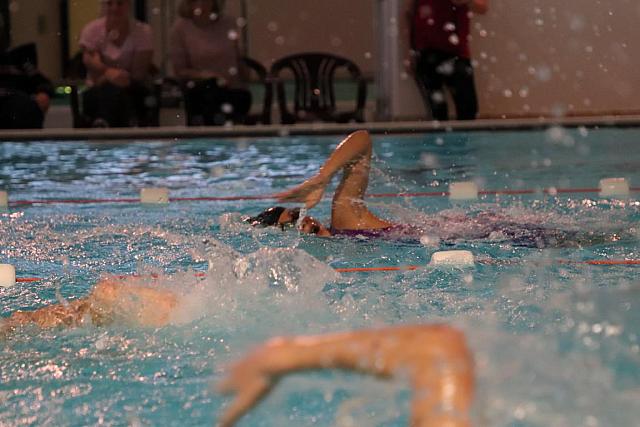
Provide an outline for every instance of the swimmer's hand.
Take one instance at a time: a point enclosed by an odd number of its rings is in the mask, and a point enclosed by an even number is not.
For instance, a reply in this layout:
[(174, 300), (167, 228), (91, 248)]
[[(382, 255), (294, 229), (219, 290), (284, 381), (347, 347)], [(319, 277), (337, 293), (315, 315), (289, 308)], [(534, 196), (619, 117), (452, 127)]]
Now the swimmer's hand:
[(235, 398), (220, 418), (217, 426), (222, 427), (231, 427), (247, 412), (261, 400), (271, 389), (275, 385), (277, 377), (269, 367), (272, 353), (268, 343), (259, 348), (232, 366), (229, 373), (217, 387), (218, 391), (225, 394), (236, 394)]
[(306, 208), (309, 209), (317, 205), (322, 198), (327, 184), (330, 181), (320, 174), (317, 174), (296, 187), (274, 195), (279, 202), (300, 202), (304, 203)]

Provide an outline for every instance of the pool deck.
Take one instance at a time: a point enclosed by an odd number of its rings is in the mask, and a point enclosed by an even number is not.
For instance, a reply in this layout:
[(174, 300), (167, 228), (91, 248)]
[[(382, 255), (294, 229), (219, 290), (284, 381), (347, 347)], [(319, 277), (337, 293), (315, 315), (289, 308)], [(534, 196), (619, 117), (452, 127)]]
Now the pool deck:
[(547, 128), (552, 126), (597, 128), (602, 127), (640, 127), (640, 114), (632, 116), (603, 116), (513, 119), (482, 119), (471, 121), (405, 121), (354, 123), (341, 124), (331, 123), (309, 123), (290, 125), (268, 125), (205, 127), (168, 126), (149, 128), (103, 128), (95, 129), (50, 128), (31, 130), (0, 130), (0, 141), (43, 141), (66, 140), (136, 140), (159, 139), (208, 138), (234, 138), (309, 135), (343, 135), (358, 129), (367, 129), (373, 134), (397, 134), (430, 133), (457, 131), (503, 131)]

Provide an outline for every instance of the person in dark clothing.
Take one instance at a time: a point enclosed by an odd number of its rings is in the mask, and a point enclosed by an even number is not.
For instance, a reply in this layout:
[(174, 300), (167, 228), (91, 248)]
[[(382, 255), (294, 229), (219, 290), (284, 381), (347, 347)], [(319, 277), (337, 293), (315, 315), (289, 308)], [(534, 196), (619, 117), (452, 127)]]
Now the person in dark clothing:
[[(53, 87), (49, 79), (38, 71), (34, 45), (25, 45), (0, 54), (0, 128), (7, 129), (36, 128), (42, 128), (45, 116), (50, 106), (50, 100), (53, 95)], [(26, 56), (21, 53), (32, 52)]]
[(408, 11), (412, 68), (418, 85), (421, 90), (427, 108), (431, 111), (434, 120), (449, 120), (449, 113), (444, 90), (448, 89), (454, 101), (457, 120), (471, 120), (476, 118), (478, 106), (469, 46), (470, 24), (470, 15), (474, 13), (481, 14), (486, 13), (488, 0), (412, 0), (412, 6)]
[(172, 27), (169, 42), (169, 55), (176, 77), (182, 81), (188, 125), (222, 125), (229, 121), (242, 124), (251, 107), (252, 97), (243, 80), (245, 70), (240, 58), (238, 42), (238, 27), (235, 18), (224, 14), (221, 1), (213, 0), (182, 0), (178, 9), (179, 16)]

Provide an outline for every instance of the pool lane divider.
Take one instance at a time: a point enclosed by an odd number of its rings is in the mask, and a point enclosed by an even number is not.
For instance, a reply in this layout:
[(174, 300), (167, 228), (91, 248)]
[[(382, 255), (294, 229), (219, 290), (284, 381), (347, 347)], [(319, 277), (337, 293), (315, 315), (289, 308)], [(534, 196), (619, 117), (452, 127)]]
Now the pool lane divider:
[[(409, 265), (405, 266), (369, 267), (358, 267), (336, 268), (336, 272), (345, 273), (370, 272), (387, 271), (413, 271), (433, 266), (431, 263), (424, 266)], [(555, 263), (563, 265), (580, 265), (603, 266), (640, 266), (640, 260), (588, 260), (584, 261), (562, 260), (556, 260)], [(480, 259), (475, 261), (480, 264), (489, 265), (500, 265), (500, 261), (484, 259)], [(553, 263), (537, 263), (535, 264), (548, 265)], [(452, 267), (460, 267), (459, 265), (449, 264)], [(513, 264), (507, 263), (504, 265), (511, 265)]]
[[(471, 181), (451, 182), (448, 191), (384, 193), (367, 194), (366, 197), (371, 198), (443, 197), (449, 197), (450, 201), (476, 200), (480, 196), (486, 196), (543, 194), (553, 196), (560, 194), (597, 193), (601, 197), (628, 197), (631, 192), (640, 192), (640, 187), (630, 187), (628, 181), (624, 178), (605, 178), (600, 180), (599, 188), (559, 188), (551, 187), (543, 189), (480, 190), (475, 182)], [(169, 197), (169, 189), (162, 187), (157, 188), (141, 188), (139, 198), (110, 198), (88, 199), (60, 199), (20, 200), (10, 201), (6, 191), (0, 191), (0, 209), (15, 206), (46, 204), (79, 204), (112, 203), (166, 204), (171, 202), (188, 201), (231, 201), (254, 200), (273, 200), (277, 198), (273, 195), (235, 196), (174, 197)]]
[[(430, 267), (446, 266), (455, 267), (460, 267), (460, 265), (450, 264), (445, 263), (436, 265), (429, 263), (430, 264), (420, 266), (416, 265), (394, 266), (362, 267), (353, 267), (335, 268), (335, 272), (344, 273), (377, 272), (414, 271)], [(606, 267), (617, 266), (640, 266), (640, 259), (635, 259), (631, 260), (587, 260), (583, 261), (565, 260), (554, 260), (555, 263), (563, 265), (585, 265)], [(15, 278), (15, 268), (13, 271), (14, 282), (11, 281), (11, 273), (2, 271), (2, 264), (0, 264), (0, 287), (9, 287), (16, 283), (31, 283), (43, 280), (42, 278), (34, 277), (25, 277)], [(487, 265), (500, 265), (500, 260), (478, 259), (476, 263)], [(144, 275), (132, 274), (127, 275), (117, 275), (116, 278), (123, 279), (130, 277), (141, 277)], [(203, 272), (198, 272), (193, 275), (198, 278), (204, 278), (208, 275)], [(547, 266), (554, 262), (533, 263)], [(153, 274), (147, 275), (153, 278), (159, 278), (160, 274)], [(9, 278), (3, 282), (3, 274), (7, 274)], [(508, 262), (504, 265), (514, 265)], [(2, 283), (11, 283), (9, 286)]]

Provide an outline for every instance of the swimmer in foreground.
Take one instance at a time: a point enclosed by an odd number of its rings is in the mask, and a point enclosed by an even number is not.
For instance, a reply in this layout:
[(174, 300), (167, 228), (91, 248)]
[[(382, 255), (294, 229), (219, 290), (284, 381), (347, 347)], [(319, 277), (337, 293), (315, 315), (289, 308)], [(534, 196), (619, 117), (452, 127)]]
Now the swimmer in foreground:
[(178, 303), (179, 299), (177, 295), (165, 289), (140, 285), (140, 279), (131, 277), (126, 279), (106, 278), (99, 281), (88, 296), (69, 302), (50, 305), (31, 311), (17, 311), (5, 319), (0, 319), (0, 339), (10, 334), (21, 327), (35, 326), (44, 329), (60, 327), (78, 327), (89, 323), (99, 326), (107, 325), (116, 321), (128, 324), (149, 327), (160, 327), (166, 325), (169, 321), (171, 313)]
[(234, 365), (227, 376), (219, 385), (219, 391), (226, 393), (235, 393), (235, 398), (219, 421), (220, 427), (230, 427), (264, 397), (283, 375), (288, 373), (321, 369), (343, 369), (372, 374), (379, 377), (407, 377), (413, 390), (410, 426), (415, 427), (467, 427), (471, 425), (469, 410), (472, 404), (474, 389), (474, 370), (472, 356), (460, 331), (445, 325), (408, 325), (374, 330), (362, 330), (333, 334), (272, 339), (255, 350)]
[[(360, 130), (348, 135), (338, 146), (315, 175), (294, 188), (275, 195), (279, 202), (301, 202), (309, 209), (317, 205), (322, 198), (326, 187), (336, 173), (343, 171), (342, 179), (335, 192), (332, 203), (330, 228), (326, 228), (320, 222), (309, 216), (304, 217), (300, 224), (300, 230), (305, 233), (327, 236), (335, 234), (347, 234), (351, 231), (367, 230), (380, 232), (391, 229), (395, 225), (378, 217), (368, 210), (364, 201), (364, 196), (368, 185), (372, 151), (372, 143), (368, 131)], [(295, 225), (299, 218), (300, 210), (296, 208), (291, 209), (278, 206), (268, 209), (255, 217), (246, 218), (253, 226), (279, 226), (283, 228), (288, 225)]]
[[(272, 339), (255, 350), (232, 367), (227, 377), (219, 386), (220, 391), (237, 395), (221, 418), (220, 425), (226, 427), (231, 426), (267, 394), (279, 378), (290, 372), (318, 369), (343, 369), (372, 374), (382, 378), (396, 377), (409, 379), (413, 392), (411, 411), (411, 427), (470, 427), (469, 411), (474, 393), (474, 371), (472, 357), (462, 332), (445, 325), (409, 325), (373, 330), (362, 330), (333, 334)], [(178, 296), (170, 291), (140, 285), (135, 278), (119, 279), (106, 278), (100, 281), (88, 296), (68, 303), (55, 304), (29, 312), (19, 311), (0, 321), (0, 340), (19, 328), (33, 326), (45, 329), (82, 326), (88, 323), (101, 326), (116, 322), (148, 327), (160, 327), (167, 324), (174, 309), (179, 302)]]

